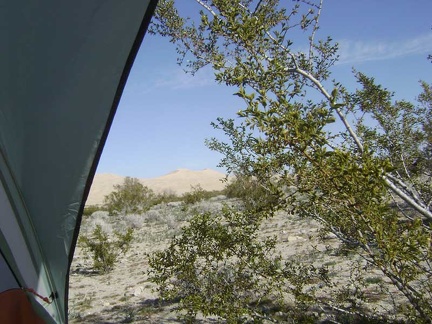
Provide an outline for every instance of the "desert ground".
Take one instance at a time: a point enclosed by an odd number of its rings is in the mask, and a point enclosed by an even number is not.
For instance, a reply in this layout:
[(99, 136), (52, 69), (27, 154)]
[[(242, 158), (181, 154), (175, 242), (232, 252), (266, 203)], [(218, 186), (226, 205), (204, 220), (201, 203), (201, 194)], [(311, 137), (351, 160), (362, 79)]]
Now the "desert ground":
[[(169, 192), (179, 195), (190, 191), (192, 186), (200, 185), (206, 191), (221, 190), (224, 188), (225, 184), (222, 180), (225, 178), (225, 174), (211, 169), (198, 170), (198, 171), (186, 169), (178, 169), (163, 176), (152, 178), (139, 178), (139, 180), (143, 185), (148, 187), (157, 193)], [(105, 196), (112, 192), (114, 185), (120, 185), (126, 177), (114, 174), (96, 174), (87, 200), (86, 205), (98, 205), (102, 204)]]
[[(164, 303), (159, 297), (153, 283), (149, 281), (147, 254), (166, 248), (171, 238), (181, 233), (181, 228), (187, 224), (193, 212), (217, 211), (225, 204), (232, 205), (239, 203), (224, 196), (217, 196), (187, 207), (181, 202), (163, 203), (155, 206), (142, 215), (109, 216), (107, 212), (98, 211), (83, 219), (80, 235), (89, 235), (98, 224), (105, 232), (122, 231), (130, 227), (134, 228), (134, 238), (130, 249), (125, 255), (121, 255), (113, 270), (106, 274), (101, 274), (92, 269), (92, 261), (85, 254), (79, 244), (76, 250), (70, 274), (69, 313), (69, 323), (179, 323), (174, 310), (175, 304)], [(353, 273), (353, 265), (357, 260), (355, 255), (346, 255), (340, 251), (340, 246), (336, 238), (330, 235), (322, 239), (318, 239), (320, 226), (312, 220), (303, 219), (281, 212), (275, 217), (266, 221), (262, 226), (261, 232), (264, 237), (273, 236), (277, 238), (277, 249), (285, 260), (293, 259), (319, 266), (324, 265), (328, 268), (335, 283), (349, 286)], [(377, 312), (385, 312), (391, 308), (390, 292), (382, 290), (385, 281), (378, 271), (370, 270), (366, 278), (367, 286), (365, 293), (368, 301), (364, 307), (376, 308)], [(317, 309), (318, 322), (332, 322), (331, 314), (321, 314)], [(219, 322), (215, 319), (201, 319), (202, 323)], [(176, 173), (182, 177), (187, 173), (183, 170)], [(326, 294), (325, 289), (320, 292), (324, 298)], [(214, 175), (215, 171), (201, 173)], [(91, 203), (97, 201), (93, 196)]]

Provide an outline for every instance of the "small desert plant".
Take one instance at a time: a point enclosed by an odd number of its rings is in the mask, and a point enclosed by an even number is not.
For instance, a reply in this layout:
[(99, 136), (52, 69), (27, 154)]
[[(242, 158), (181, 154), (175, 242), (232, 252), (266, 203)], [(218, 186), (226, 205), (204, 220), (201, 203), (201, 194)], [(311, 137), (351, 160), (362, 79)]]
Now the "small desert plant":
[(83, 211), (83, 215), (86, 216), (91, 216), (94, 212), (103, 210), (103, 208), (99, 206), (95, 205), (88, 205), (90, 206), (85, 206)]
[(203, 189), (200, 184), (199, 184), (195, 186), (191, 186), (191, 191), (183, 194), (181, 198), (186, 205), (191, 205), (201, 201), (209, 199), (213, 197), (219, 196), (224, 194), (224, 191), (216, 191), (218, 190), (208, 191)]
[(183, 202), (187, 205), (191, 205), (196, 203), (206, 198), (206, 192), (199, 184), (195, 186), (191, 186), (191, 191), (186, 193), (182, 194)]
[(277, 195), (273, 194), (268, 190), (264, 189), (257, 180), (251, 177), (238, 175), (231, 181), (226, 185), (225, 190), (225, 195), (229, 198), (237, 198), (241, 199), (246, 209), (260, 209), (264, 206), (271, 205), (277, 201)]
[(154, 200), (156, 202), (153, 204), (157, 205), (163, 203), (167, 203), (172, 202), (181, 201), (181, 197), (177, 196), (175, 193), (175, 192), (168, 190), (164, 191), (164, 192), (157, 194)]
[(130, 247), (131, 242), (133, 238), (133, 231), (131, 227), (124, 234), (117, 232), (113, 232), (117, 239), (115, 240), (110, 239), (107, 233), (103, 231), (101, 226), (98, 224), (90, 236), (80, 236), (79, 242), (87, 256), (91, 256), (93, 260), (93, 268), (102, 273), (106, 273), (112, 270), (118, 259), (118, 256), (127, 252)]
[(135, 229), (137, 229), (143, 227), (146, 220), (143, 216), (142, 214), (129, 214), (125, 216), (122, 219), (127, 227), (131, 227)]
[(111, 215), (126, 214), (134, 213), (135, 214), (144, 212), (153, 206), (157, 202), (155, 193), (149, 188), (141, 184), (137, 178), (126, 177), (123, 184), (114, 186), (115, 190), (105, 197), (104, 202), (106, 208)]
[(383, 278), (379, 276), (372, 276), (374, 277), (369, 277), (365, 278), (365, 282), (368, 284), (379, 284), (383, 282)]

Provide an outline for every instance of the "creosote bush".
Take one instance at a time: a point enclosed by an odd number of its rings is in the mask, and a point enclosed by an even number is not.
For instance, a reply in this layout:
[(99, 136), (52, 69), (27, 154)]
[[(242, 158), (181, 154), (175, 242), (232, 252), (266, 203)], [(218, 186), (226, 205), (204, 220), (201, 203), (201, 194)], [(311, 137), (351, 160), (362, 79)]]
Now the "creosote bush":
[[(180, 319), (189, 323), (195, 322), (198, 313), (207, 316), (215, 316), (230, 323), (241, 323), (250, 321), (259, 322), (265, 319), (278, 319), (278, 310), (282, 309), (293, 318), (300, 315), (305, 308), (313, 299), (307, 292), (307, 285), (312, 283), (325, 285), (328, 281), (326, 270), (312, 267), (300, 267), (294, 262), (283, 263), (280, 255), (275, 252), (276, 239), (271, 237), (263, 239), (259, 238), (259, 226), (264, 214), (259, 217), (246, 211), (241, 211), (225, 208), (220, 212), (196, 213), (190, 220), (189, 225), (183, 228), (181, 234), (174, 238), (167, 249), (151, 254), (149, 260), (150, 268), (149, 272), (150, 280), (157, 284), (161, 297), (166, 300), (179, 301), (177, 309)], [(284, 294), (290, 294), (297, 302), (296, 311), (289, 310), (284, 299)]]
[(149, 188), (141, 184), (137, 178), (125, 177), (123, 184), (114, 186), (114, 191), (105, 197), (104, 202), (105, 207), (111, 215), (116, 215), (123, 214), (121, 215), (143, 213), (152, 207), (157, 201), (155, 193)]
[(124, 254), (129, 250), (131, 242), (133, 238), (133, 229), (129, 228), (125, 233), (114, 232), (115, 239), (103, 231), (101, 226), (97, 225), (90, 236), (80, 236), (79, 241), (80, 246), (84, 249), (86, 255), (91, 257), (93, 261), (93, 268), (101, 273), (107, 273), (113, 269), (117, 261), (120, 254)]
[(159, 205), (157, 204), (165, 203), (181, 201), (181, 197), (177, 196), (175, 193), (175, 192), (168, 190), (165, 191), (161, 193), (155, 195), (157, 196), (154, 199), (154, 205)]
[(225, 195), (229, 198), (238, 198), (242, 200), (246, 208), (252, 210), (259, 210), (263, 207), (273, 204), (277, 202), (278, 197), (277, 193), (272, 193), (268, 190), (260, 185), (259, 181), (250, 176), (246, 176), (238, 175), (232, 181), (228, 182), (225, 188)]
[(191, 205), (203, 200), (206, 196), (206, 192), (199, 184), (195, 186), (191, 186), (191, 191), (187, 192), (182, 195), (183, 202), (187, 205)]
[(200, 184), (199, 184), (195, 186), (191, 186), (191, 190), (190, 191), (183, 194), (181, 198), (184, 204), (188, 205), (192, 205), (203, 200), (210, 199), (208, 198), (214, 197), (223, 193), (224, 192), (218, 191), (208, 191), (203, 189)]
[(83, 213), (84, 216), (91, 216), (94, 212), (104, 210), (104, 208), (96, 205), (88, 205), (90, 206), (85, 206)]
[[(230, 86), (244, 103), (235, 120), (220, 118), (212, 125), (226, 135), (228, 143), (213, 138), (207, 141), (209, 148), (224, 155), (220, 165), (237, 176), (253, 180), (274, 199), (260, 205), (259, 211), (265, 213), (277, 210), (318, 221), (326, 232), (330, 232), (366, 262), (365, 268), (380, 272), (392, 285), (399, 297), (387, 315), (395, 314), (407, 322), (432, 323), (432, 255), (431, 250), (432, 198), (431, 147), (432, 85), (420, 82), (421, 92), (416, 101), (394, 100), (393, 93), (377, 84), (373, 78), (355, 70), (353, 78), (359, 83), (352, 92), (331, 76), (332, 67), (338, 60), (338, 45), (331, 37), (321, 38), (320, 16), (324, 9), (323, 0), (277, 1), (261, 1), (195, 0), (201, 9), (192, 20), (180, 15), (173, 0), (160, 0), (150, 31), (167, 37), (176, 44), (180, 63), (193, 74), (205, 66), (213, 67), (216, 82)], [(170, 248), (154, 266), (162, 265), (157, 271), (168, 276), (160, 281), (162, 294), (174, 284), (182, 272), (195, 281), (183, 298), (193, 315), (198, 304), (207, 315), (215, 304), (210, 296), (217, 295), (219, 304), (230, 305), (235, 302), (229, 293), (224, 294), (223, 280), (216, 281), (223, 293), (207, 291), (207, 277), (192, 276), (195, 270), (199, 271), (201, 263), (194, 263), (197, 250), (205, 265), (212, 260), (227, 262), (234, 253), (224, 247), (220, 260), (213, 254), (224, 245), (215, 239), (212, 230), (205, 223), (198, 239), (190, 239), (194, 246), (180, 239), (173, 242), (179, 254), (190, 252), (191, 270), (172, 272)], [(356, 296), (350, 303), (337, 305), (338, 313), (363, 312)], [(242, 304), (235, 304), (234, 315), (248, 309), (250, 300), (237, 298)], [(252, 278), (260, 271), (256, 268), (238, 267), (238, 271)], [(262, 217), (250, 215), (247, 222), (241, 223), (247, 233), (250, 220), (254, 224)], [(353, 289), (340, 292), (341, 300), (353, 294)], [(200, 241), (219, 248), (200, 249)], [(206, 291), (208, 295), (196, 296), (195, 291)], [(363, 286), (356, 290), (361, 297)], [(330, 301), (332, 305), (339, 302), (337, 298)], [(278, 281), (278, 275), (268, 279)], [(229, 315), (218, 313), (222, 318)]]

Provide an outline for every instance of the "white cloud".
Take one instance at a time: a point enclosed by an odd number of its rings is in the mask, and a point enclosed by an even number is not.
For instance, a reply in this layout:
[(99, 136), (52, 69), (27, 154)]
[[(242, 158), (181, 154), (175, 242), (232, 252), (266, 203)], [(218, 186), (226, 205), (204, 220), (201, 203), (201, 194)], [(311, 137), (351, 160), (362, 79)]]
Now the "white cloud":
[(175, 90), (182, 89), (189, 89), (203, 87), (214, 84), (214, 74), (210, 68), (205, 68), (199, 71), (194, 75), (185, 72), (179, 68), (173, 71), (166, 71), (158, 77), (156, 79), (153, 84), (153, 88), (166, 88)]
[(432, 53), (432, 33), (428, 33), (409, 40), (403, 40), (390, 42), (376, 41), (367, 42), (363, 41), (356, 41), (344, 40), (339, 42), (339, 51), (340, 57), (339, 64), (356, 63), (362, 62), (395, 58), (415, 54)]
[[(337, 64), (349, 64), (388, 59), (415, 54), (432, 54), (432, 33), (424, 34), (412, 39), (395, 41), (361, 41), (343, 40), (339, 41), (339, 53), (340, 57)], [(142, 92), (148, 93), (156, 89), (179, 90), (200, 88), (215, 85), (214, 73), (209, 65), (199, 71), (194, 75), (185, 72), (179, 67), (171, 70), (162, 68), (155, 73), (144, 80), (140, 80), (135, 84), (129, 84), (128, 87), (133, 87), (138, 89)]]

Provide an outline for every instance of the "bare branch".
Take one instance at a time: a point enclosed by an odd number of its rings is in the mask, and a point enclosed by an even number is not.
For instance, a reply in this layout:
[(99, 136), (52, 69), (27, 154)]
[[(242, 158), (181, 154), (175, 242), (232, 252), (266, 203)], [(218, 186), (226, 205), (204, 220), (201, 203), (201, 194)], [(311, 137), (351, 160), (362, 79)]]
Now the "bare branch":
[(208, 11), (215, 17), (219, 17), (218, 16), (215, 11), (212, 10), (210, 6), (205, 3), (204, 1), (200, 0), (194, 0)]
[(411, 196), (417, 204), (424, 208), (427, 208), (426, 204), (424, 203), (418, 195), (416, 191), (408, 186), (408, 185), (401, 180), (394, 176), (390, 174), (387, 174), (387, 177), (393, 181), (393, 182), (398, 184), (401, 188)]
[(263, 0), (259, 0), (254, 10), (253, 14), (255, 14), (258, 10), (261, 5), (262, 1)]
[(323, 5), (323, 0), (320, 0), (320, 4), (318, 6), (318, 12), (315, 19), (315, 22), (312, 33), (310, 37), (309, 52), (309, 59), (310, 61), (313, 55), (313, 46), (314, 40), (316, 33), (319, 28), (319, 20), (320, 18)]
[(387, 177), (390, 175), (384, 175), (383, 178), (388, 187), (406, 202), (416, 210), (422, 215), (427, 218), (427, 219), (432, 220), (432, 212), (421, 206), (415, 201), (401, 190), (395, 186), (395, 184)]
[(409, 171), (407, 169), (406, 165), (405, 160), (402, 153), (400, 155), (402, 156), (400, 156), (404, 169), (405, 173), (408, 178), (411, 178)]

